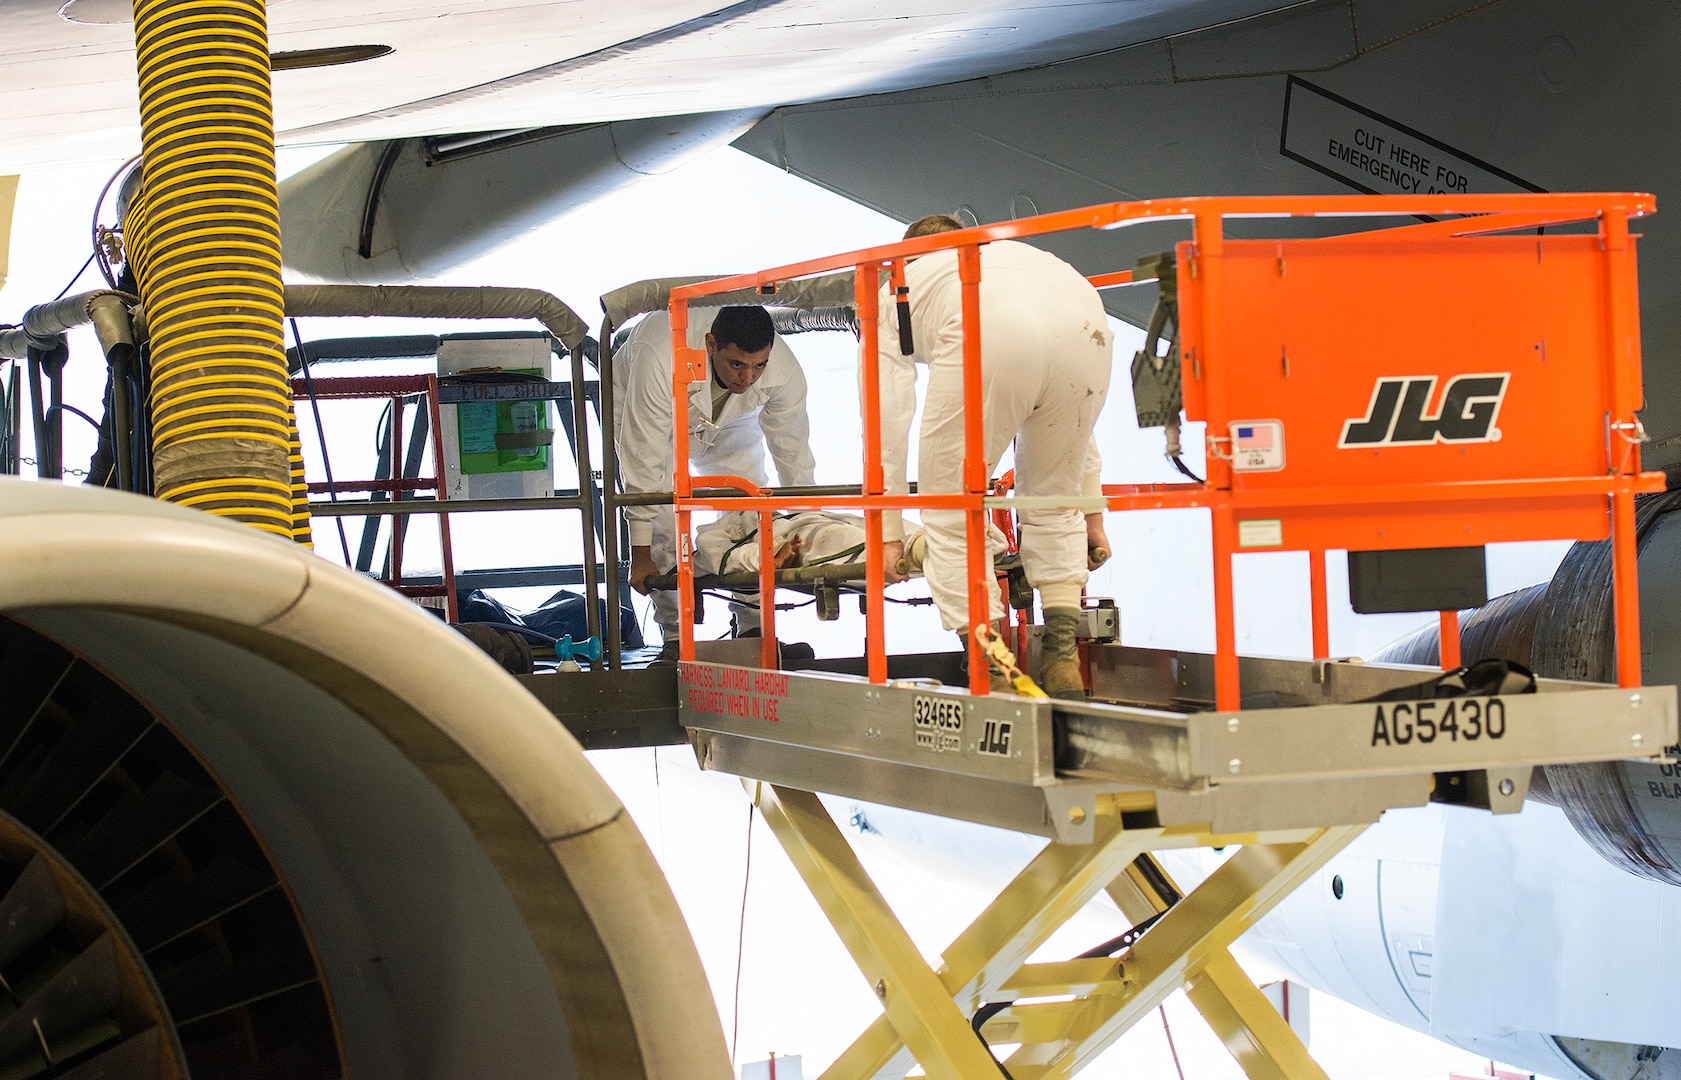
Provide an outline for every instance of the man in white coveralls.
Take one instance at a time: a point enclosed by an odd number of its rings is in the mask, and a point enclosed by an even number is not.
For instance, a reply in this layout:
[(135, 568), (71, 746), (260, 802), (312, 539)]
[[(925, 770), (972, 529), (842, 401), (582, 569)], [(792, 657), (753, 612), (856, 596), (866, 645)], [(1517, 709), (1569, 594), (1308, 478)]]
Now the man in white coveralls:
[[(1069, 264), (1027, 244), (999, 240), (980, 247), (980, 288), (984, 451), (989, 473), (1014, 439), (1015, 494), (1026, 497), (1099, 495), (1099, 460), (1091, 434), (1110, 384), (1112, 337), (1099, 293)], [(910, 260), (906, 270), (914, 354), (902, 355), (895, 299), (884, 291), (879, 331), (882, 455), (887, 493), (906, 493), (909, 430), (915, 407), (915, 362), (927, 363), (930, 372), (919, 441), (919, 492), (952, 493), (962, 491), (964, 446), (961, 289), (956, 251), (942, 251)], [(1029, 509), (1020, 512), (1022, 569), (1039, 594), (1044, 617), (1041, 683), (1053, 697), (1085, 697), (1075, 646), (1081, 593), (1091, 567), (1087, 552), (1106, 547), (1101, 516), (1070, 509)], [(964, 514), (960, 511), (922, 511), (926, 539), (925, 576), (945, 626), (967, 637), (969, 628)], [(900, 558), (904, 533), (901, 514), (883, 515), (886, 563), (891, 573)], [(906, 239), (962, 228), (955, 218), (934, 214), (910, 225)], [(1004, 614), (998, 590), (989, 584), (991, 622)], [(1010, 686), (995, 667), (992, 689), (1008, 691)]]
[[(721, 308), (708, 327), (705, 309), (691, 310), (690, 344), (707, 352), (707, 379), (689, 386), (687, 409), (690, 461), (699, 474), (733, 474), (760, 485), (766, 485), (765, 455), (768, 448), (781, 486), (805, 486), (814, 483), (814, 460), (810, 449), (805, 377), (791, 350), (776, 333), (766, 310), (752, 305)], [(614, 355), (615, 434), (620, 472), (626, 492), (667, 491), (672, 487), (675, 450), (671, 380), (673, 359), (670, 314), (658, 310), (641, 319)], [(629, 581), (633, 588), (650, 595), (663, 640), (660, 662), (673, 662), (677, 659), (679, 606), (675, 592), (647, 590), (646, 579), (676, 566), (676, 515), (672, 506), (627, 507), (625, 511), (631, 555)], [(738, 635), (756, 634), (761, 623), (757, 607), (731, 604)]]

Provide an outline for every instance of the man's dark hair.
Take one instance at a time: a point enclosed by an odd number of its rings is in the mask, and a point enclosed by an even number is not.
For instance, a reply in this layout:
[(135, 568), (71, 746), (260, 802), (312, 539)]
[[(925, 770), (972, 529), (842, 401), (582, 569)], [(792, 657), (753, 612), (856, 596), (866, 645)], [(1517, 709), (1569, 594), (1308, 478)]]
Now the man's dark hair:
[(926, 215), (911, 223), (904, 234), (904, 240), (950, 231), (957, 231), (964, 227), (954, 216), (943, 214)]
[(749, 353), (756, 353), (770, 346), (774, 338), (774, 327), (769, 314), (761, 307), (754, 305), (722, 307), (709, 329), (719, 349), (732, 344)]

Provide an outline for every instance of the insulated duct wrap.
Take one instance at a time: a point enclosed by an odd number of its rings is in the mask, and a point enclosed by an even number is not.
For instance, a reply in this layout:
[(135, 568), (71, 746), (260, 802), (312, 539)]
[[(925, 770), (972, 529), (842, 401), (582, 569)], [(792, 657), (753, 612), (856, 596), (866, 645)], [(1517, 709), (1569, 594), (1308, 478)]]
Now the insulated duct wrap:
[(151, 333), (153, 465), (157, 496), (291, 538), (297, 530), (289, 454), (291, 399), (283, 349), (279, 222), (265, 7), (262, 0), (136, 0), (135, 22), (145, 182), (130, 211), (128, 238)]
[[(1461, 656), (1467, 664), (1486, 657), (1501, 657), (1524, 664), (1545, 678), (1615, 683), (1614, 602), (1609, 541), (1574, 544), (1549, 582), (1504, 595), (1462, 618)], [(1681, 885), (1681, 791), (1674, 768), (1640, 760), (1546, 766), (1537, 772), (1531, 796), (1560, 807), (1584, 841), (1608, 862), (1629, 874), (1673, 885)], [(1681, 490), (1641, 499), (1636, 510), (1636, 541), (1639, 554), (1643, 683), (1669, 684), (1681, 676), (1681, 615), (1672, 598), (1681, 567), (1681, 515)], [(1439, 632), (1432, 625), (1372, 656), (1376, 662), (1436, 664)]]
[[(1496, 597), (1480, 608), (1460, 613), (1461, 655), (1467, 664), (1493, 656), (1530, 666), (1537, 617), (1546, 600), (1548, 584), (1544, 582)], [(1433, 624), (1389, 645), (1371, 658), (1374, 662), (1431, 666), (1439, 665), (1439, 626)]]
[(31, 344), (42, 349), (51, 349), (57, 345), (67, 330), (92, 323), (107, 357), (118, 347), (134, 348), (134, 338), (126, 304), (133, 298), (108, 290), (100, 290), (76, 295), (30, 308), (25, 312), (21, 326), (0, 332), (0, 359), (24, 359)]
[(340, 285), (307, 286), (289, 285), (284, 290), (285, 311), (291, 317), (402, 317), (472, 319), (532, 319), (542, 324), (571, 354), (578, 353), (590, 328), (563, 301), (539, 289), (496, 287), (372, 286)]
[[(743, 289), (696, 298), (690, 302), (695, 307), (715, 308), (735, 304), (754, 304), (812, 312), (829, 311), (825, 319), (844, 320), (841, 310), (850, 311), (855, 303), (853, 271), (843, 271), (780, 283), (774, 293), (763, 293), (755, 289)], [(603, 295), (600, 299), (603, 311), (612, 325), (619, 328), (636, 315), (668, 308), (672, 289), (715, 280), (728, 275), (701, 275), (651, 279), (630, 284)], [(802, 327), (817, 329), (840, 329), (842, 325)]]

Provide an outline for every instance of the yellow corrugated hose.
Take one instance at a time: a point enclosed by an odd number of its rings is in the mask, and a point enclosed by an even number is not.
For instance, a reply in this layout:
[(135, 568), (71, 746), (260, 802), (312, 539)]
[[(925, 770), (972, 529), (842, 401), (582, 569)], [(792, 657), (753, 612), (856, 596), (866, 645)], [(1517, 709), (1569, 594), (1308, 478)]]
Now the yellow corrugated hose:
[(312, 547), (312, 538), (306, 477), (300, 437), (296, 424), (295, 413), (289, 411), (288, 422), (288, 448), (291, 496), (291, 536), (295, 542)]
[(150, 329), (154, 485), (159, 497), (308, 542), (308, 507), (301, 505), (301, 469), (282, 337), (283, 297), (266, 15), (263, 0), (135, 0), (144, 182), (124, 227)]

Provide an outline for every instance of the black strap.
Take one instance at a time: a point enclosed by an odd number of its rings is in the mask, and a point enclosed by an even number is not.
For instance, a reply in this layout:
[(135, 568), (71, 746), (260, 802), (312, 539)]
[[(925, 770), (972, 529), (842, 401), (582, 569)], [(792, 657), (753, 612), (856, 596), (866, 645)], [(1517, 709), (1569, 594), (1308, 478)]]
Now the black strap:
[(1431, 680), (1390, 690), (1362, 700), (1371, 702), (1426, 700), (1464, 696), (1491, 696), (1536, 693), (1536, 678), (1526, 666), (1501, 658), (1487, 658), (1443, 673)]

